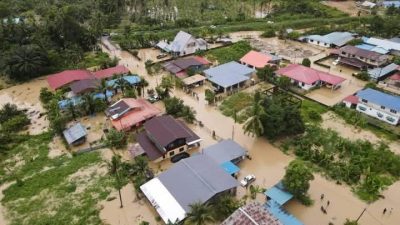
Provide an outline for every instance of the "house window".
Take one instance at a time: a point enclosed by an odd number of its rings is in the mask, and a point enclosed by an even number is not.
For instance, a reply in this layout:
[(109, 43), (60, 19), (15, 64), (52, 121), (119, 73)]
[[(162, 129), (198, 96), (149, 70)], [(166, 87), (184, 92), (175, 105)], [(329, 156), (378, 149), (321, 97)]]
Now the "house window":
[(358, 106), (359, 109), (363, 111), (367, 110), (366, 109), (366, 108), (362, 106)]
[(396, 114), (398, 112), (396, 110), (390, 109), (390, 112)]
[(362, 102), (367, 103), (368, 103), (368, 100), (362, 99)]
[(353, 53), (352, 57), (354, 58), (355, 56)]
[(318, 42), (317, 40), (317, 44), (320, 44), (319, 40)]
[(343, 50), (342, 55), (346, 55), (346, 51), (345, 53)]
[(172, 151), (168, 154), (171, 156), (172, 156), (176, 153), (173, 151)]
[(183, 147), (179, 149), (179, 152), (183, 152), (184, 151), (184, 147)]
[(381, 106), (381, 109), (385, 109), (385, 106)]
[(360, 57), (361, 60), (364, 60), (364, 57)]

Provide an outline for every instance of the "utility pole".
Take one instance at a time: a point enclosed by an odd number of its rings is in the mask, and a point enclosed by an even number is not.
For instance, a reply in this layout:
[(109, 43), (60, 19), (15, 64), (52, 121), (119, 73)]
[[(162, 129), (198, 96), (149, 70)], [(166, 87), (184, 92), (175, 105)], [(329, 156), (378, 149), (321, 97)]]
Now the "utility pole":
[(364, 208), (364, 209), (356, 220), (356, 222), (358, 222), (360, 218), (361, 218), (365, 211), (366, 211), (367, 207)]

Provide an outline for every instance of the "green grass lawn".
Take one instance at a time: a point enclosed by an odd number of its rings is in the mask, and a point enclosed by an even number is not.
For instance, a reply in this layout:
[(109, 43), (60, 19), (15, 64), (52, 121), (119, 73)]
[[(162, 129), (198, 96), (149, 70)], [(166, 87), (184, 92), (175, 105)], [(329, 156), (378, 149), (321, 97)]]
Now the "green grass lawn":
[(248, 42), (244, 41), (240, 41), (236, 43), (227, 47), (220, 48), (216, 49), (213, 49), (207, 52), (206, 56), (209, 60), (216, 61), (220, 64), (226, 63), (232, 61), (236, 61), (238, 60), (251, 50), (252, 48)]
[(248, 93), (243, 92), (239, 92), (239, 93), (234, 94), (223, 101), (219, 107), (223, 115), (234, 118), (235, 114), (236, 111), (236, 118), (238, 123), (242, 123), (246, 121), (249, 116), (251, 107), (253, 100), (253, 95)]
[(305, 122), (319, 122), (322, 120), (314, 117), (316, 116), (313, 115), (317, 115), (321, 116), (321, 115), (329, 110), (329, 108), (315, 102), (305, 99), (302, 102), (302, 104), (300, 109), (302, 117)]
[[(3, 159), (1, 163), (0, 177), (1, 183), (17, 181), (4, 190), (4, 196), (1, 203), (7, 208), (6, 216), (11, 225), (40, 225), (55, 224), (59, 225), (66, 224), (102, 224), (99, 215), (99, 211), (98, 202), (106, 198), (113, 188), (114, 180), (111, 176), (107, 175), (107, 164), (105, 164), (98, 153), (94, 152), (80, 155), (74, 157), (67, 155), (60, 156), (55, 158), (48, 158), (48, 154), (49, 150), (48, 145), (52, 138), (49, 133), (45, 133), (37, 136), (30, 136), (11, 150)], [(23, 160), (23, 163), (18, 163), (13, 159)]]

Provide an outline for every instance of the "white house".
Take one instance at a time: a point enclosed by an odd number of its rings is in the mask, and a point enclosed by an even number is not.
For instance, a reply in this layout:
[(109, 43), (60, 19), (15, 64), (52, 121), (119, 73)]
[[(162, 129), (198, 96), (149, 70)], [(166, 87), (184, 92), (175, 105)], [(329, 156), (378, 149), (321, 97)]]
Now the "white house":
[(310, 35), (306, 37), (305, 37), (308, 43), (324, 47), (340, 47), (344, 45), (348, 42), (354, 39), (354, 34), (347, 32), (333, 32), (322, 36), (320, 35)]
[(352, 106), (350, 105), (356, 106), (356, 110), (363, 113), (376, 118), (390, 124), (395, 125), (399, 124), (400, 120), (400, 97), (384, 93), (373, 89), (368, 88), (358, 92), (355, 96), (359, 99), (355, 101), (353, 96), (350, 100), (350, 97), (343, 100), (347, 107)]
[(175, 37), (173, 41), (170, 43), (168, 43), (164, 41), (160, 41), (157, 45), (159, 48), (176, 56), (181, 56), (195, 53), (198, 50), (207, 50), (208, 46), (207, 47), (207, 42), (203, 39), (199, 38), (197, 39), (193, 36), (183, 31), (180, 31)]

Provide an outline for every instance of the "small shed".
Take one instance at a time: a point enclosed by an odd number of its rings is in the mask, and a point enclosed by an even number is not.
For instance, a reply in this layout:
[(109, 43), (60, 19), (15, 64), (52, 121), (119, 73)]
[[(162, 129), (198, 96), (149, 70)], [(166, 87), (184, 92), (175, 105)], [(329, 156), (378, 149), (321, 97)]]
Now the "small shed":
[(86, 139), (87, 134), (86, 129), (81, 123), (77, 123), (68, 129), (66, 129), (63, 133), (65, 139), (69, 145), (78, 145), (83, 143), (87, 140)]

